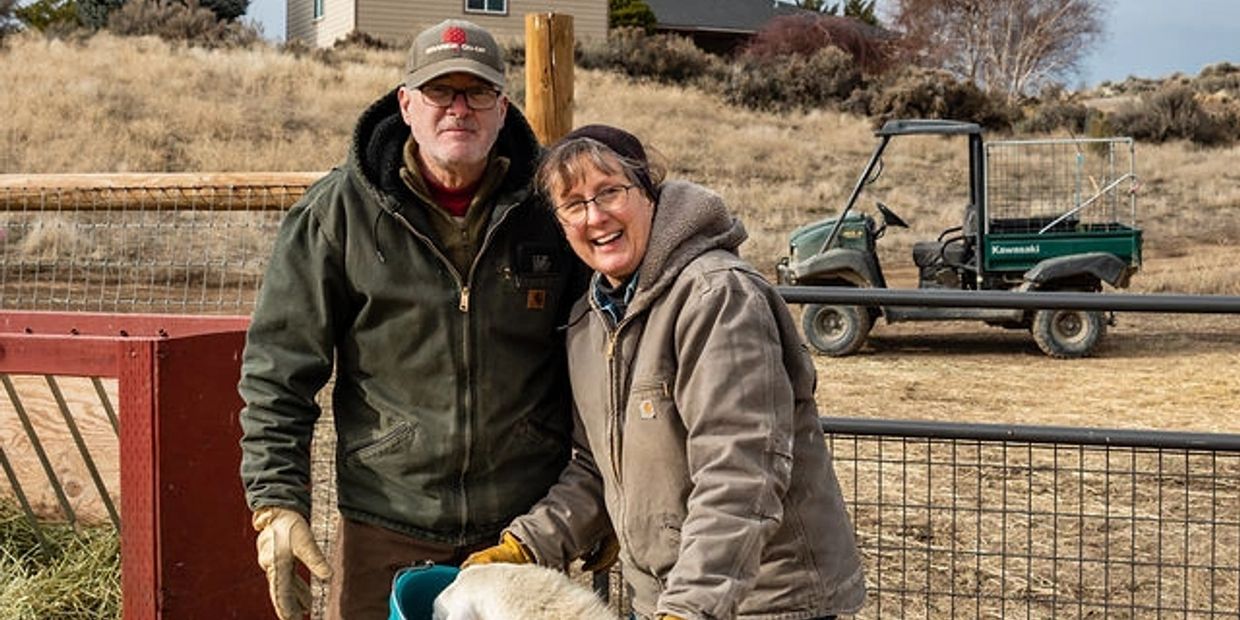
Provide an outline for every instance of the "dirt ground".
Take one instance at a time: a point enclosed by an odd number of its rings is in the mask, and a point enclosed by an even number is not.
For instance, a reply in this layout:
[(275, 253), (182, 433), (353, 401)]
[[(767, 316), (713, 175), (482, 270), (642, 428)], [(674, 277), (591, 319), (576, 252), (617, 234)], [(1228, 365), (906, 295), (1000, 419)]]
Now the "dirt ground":
[[(816, 357), (820, 381), (817, 394), (821, 415), (972, 422), (1240, 433), (1240, 315), (1208, 314), (1120, 313), (1093, 357), (1079, 360), (1054, 360), (1042, 354), (1027, 331), (993, 328), (980, 322), (890, 323), (878, 321), (865, 348), (857, 355), (844, 358)], [(1205, 246), (1180, 256), (1167, 256), (1147, 261), (1146, 270), (1156, 275), (1194, 269), (1205, 255), (1227, 260), (1218, 246)], [(912, 271), (891, 274), (892, 286), (914, 286)], [(1134, 286), (1146, 274), (1135, 275)]]

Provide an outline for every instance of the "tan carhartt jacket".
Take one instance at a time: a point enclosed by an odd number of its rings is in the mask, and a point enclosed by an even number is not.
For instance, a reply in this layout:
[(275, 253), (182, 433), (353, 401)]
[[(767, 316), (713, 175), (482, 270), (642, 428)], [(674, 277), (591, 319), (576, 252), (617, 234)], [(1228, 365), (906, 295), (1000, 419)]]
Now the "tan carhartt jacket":
[(795, 620), (855, 612), (864, 600), (864, 579), (852, 529), (822, 433), (813, 396), (816, 374), (784, 302), (764, 278), (735, 254), (746, 233), (717, 195), (687, 182), (665, 183), (656, 207), (650, 244), (638, 273), (638, 287), (623, 319), (614, 328), (589, 292), (572, 311), (567, 342), (575, 405), (577, 446), (571, 463), (545, 499), (509, 527), (543, 565), (563, 565), (582, 554), (613, 522), (621, 544), (624, 578), (632, 590), (634, 611), (648, 617), (667, 613), (687, 618)]

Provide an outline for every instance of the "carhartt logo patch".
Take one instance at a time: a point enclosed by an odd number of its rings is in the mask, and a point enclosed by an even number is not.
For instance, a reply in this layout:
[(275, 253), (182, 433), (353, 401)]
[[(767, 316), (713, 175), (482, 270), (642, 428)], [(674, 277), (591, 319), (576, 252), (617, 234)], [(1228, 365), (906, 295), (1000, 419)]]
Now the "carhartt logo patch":
[(656, 408), (654, 402), (646, 398), (639, 403), (638, 408), (642, 419), (652, 419), (656, 417)]
[(544, 309), (546, 302), (546, 291), (542, 289), (532, 289), (527, 292), (527, 309), (532, 309), (539, 310)]

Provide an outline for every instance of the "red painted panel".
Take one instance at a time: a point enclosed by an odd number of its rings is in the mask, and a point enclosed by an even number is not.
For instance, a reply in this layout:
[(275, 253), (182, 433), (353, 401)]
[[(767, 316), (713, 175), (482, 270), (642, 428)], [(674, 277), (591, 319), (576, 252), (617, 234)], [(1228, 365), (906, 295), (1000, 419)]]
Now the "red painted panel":
[(155, 342), (150, 340), (128, 340), (118, 346), (123, 360), (118, 379), (121, 503), (121, 570), (123, 619), (128, 620), (152, 620), (158, 617), (159, 565), (158, 522), (155, 475), (156, 460), (154, 423), (156, 416), (155, 392), (152, 380), (155, 372), (156, 357)]
[(250, 318), (244, 316), (202, 316), (155, 314), (97, 313), (34, 311), (0, 311), (0, 333), (15, 333), (136, 337), (172, 337), (226, 331), (246, 330)]
[(265, 578), (255, 562), (254, 534), (238, 471), (240, 457), (238, 413), (243, 405), (236, 388), (245, 333), (237, 331), (164, 340), (156, 343), (157, 464), (161, 618), (181, 619), (210, 618), (260, 618), (272, 616)]
[(0, 311), (0, 372), (117, 377), (120, 415), (122, 602), (124, 620), (272, 617), (265, 579), (255, 563), (254, 538), (238, 472), (240, 458), (238, 414), (242, 405), (236, 390), (248, 318), (242, 317), (205, 317)]
[(86, 336), (50, 336), (0, 333), (0, 373), (19, 374), (52, 374), (60, 376), (87, 376), (112, 377), (118, 374), (118, 339)]

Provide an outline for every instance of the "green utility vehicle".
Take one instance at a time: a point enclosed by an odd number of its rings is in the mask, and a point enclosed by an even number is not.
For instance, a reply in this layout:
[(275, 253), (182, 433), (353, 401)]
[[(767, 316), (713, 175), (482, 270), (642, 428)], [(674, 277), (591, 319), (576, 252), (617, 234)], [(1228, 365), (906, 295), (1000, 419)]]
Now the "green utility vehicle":
[[(913, 135), (967, 136), (969, 158), (969, 203), (958, 207), (960, 224), (946, 229), (934, 239), (915, 242), (911, 257), (919, 272), (918, 290), (1101, 291), (1103, 283), (1123, 289), (1141, 264), (1142, 234), (1135, 221), (1134, 147), (1131, 138), (1025, 140), (985, 142), (977, 124), (938, 120), (893, 120), (875, 132), (879, 142), (843, 209), (836, 216), (798, 228), (791, 234), (789, 255), (777, 265), (778, 281), (784, 285), (887, 287), (875, 245), (889, 228), (909, 226), (882, 202), (876, 202), (874, 215), (852, 211), (862, 190), (882, 175), (882, 154), (893, 137)], [(880, 315), (888, 321), (979, 320), (994, 326), (1030, 330), (1039, 348), (1051, 357), (1072, 358), (1089, 355), (1114, 320), (1112, 314), (1099, 311), (899, 306), (875, 307), (813, 304), (805, 306), (802, 324), (806, 339), (815, 350), (835, 357), (857, 352)]]

